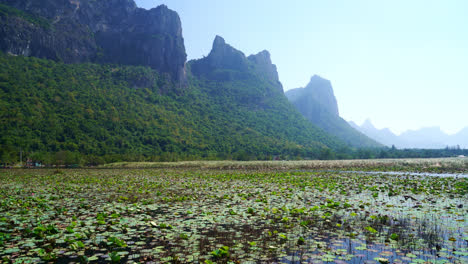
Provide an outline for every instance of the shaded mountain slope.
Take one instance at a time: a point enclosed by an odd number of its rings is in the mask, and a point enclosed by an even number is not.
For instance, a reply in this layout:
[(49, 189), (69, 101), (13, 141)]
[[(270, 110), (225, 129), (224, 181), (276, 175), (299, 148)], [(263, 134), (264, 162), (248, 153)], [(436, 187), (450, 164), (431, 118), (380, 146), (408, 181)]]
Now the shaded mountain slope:
[(304, 88), (299, 88), (290, 90), (285, 93), (291, 103), (293, 103), (299, 112), (311, 122), (318, 127), (335, 136), (353, 147), (365, 148), (374, 147), (383, 147), (380, 143), (376, 142), (349, 125), (346, 121), (339, 116), (338, 106), (330, 81), (314, 75), (311, 79), (308, 85)]

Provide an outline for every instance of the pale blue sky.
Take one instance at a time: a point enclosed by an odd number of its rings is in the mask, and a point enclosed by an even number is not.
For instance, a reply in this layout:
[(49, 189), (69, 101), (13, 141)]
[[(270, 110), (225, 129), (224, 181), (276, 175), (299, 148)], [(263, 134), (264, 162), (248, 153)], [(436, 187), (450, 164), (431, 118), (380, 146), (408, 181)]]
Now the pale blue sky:
[(249, 55), (265, 49), (271, 51), (273, 63), (277, 65), (280, 78), (285, 90), (305, 86), (314, 73), (331, 80), (339, 105), (340, 115), (345, 119), (361, 123), (368, 117), (379, 128), (388, 127), (397, 134), (405, 130), (431, 126), (440, 126), (445, 132), (454, 133), (468, 125), (468, 0), (393, 0), (389, 1), (369, 0), (328, 0), (324, 1), (308, 0), (274, 1), (270, 0), (136, 0), (138, 6), (148, 8), (163, 4), (180, 14), (188, 59), (199, 58), (209, 53), (215, 35), (221, 35), (229, 44)]

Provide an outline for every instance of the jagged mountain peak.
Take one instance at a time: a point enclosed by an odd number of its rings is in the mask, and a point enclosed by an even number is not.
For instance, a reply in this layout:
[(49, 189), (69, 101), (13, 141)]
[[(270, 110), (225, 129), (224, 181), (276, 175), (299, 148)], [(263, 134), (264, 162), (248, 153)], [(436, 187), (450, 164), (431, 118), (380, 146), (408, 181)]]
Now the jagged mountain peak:
[(223, 37), (217, 35), (214, 39), (211, 51), (208, 56), (191, 62), (191, 69), (193, 74), (197, 76), (204, 76), (205, 78), (220, 81), (228, 81), (238, 79), (252, 78), (252, 76), (256, 75), (269, 83), (274, 88), (270, 90), (283, 94), (283, 88), (281, 83), (280, 83), (276, 65), (272, 63), (270, 54), (266, 49), (260, 52), (246, 57), (244, 53), (228, 44)]
[(314, 74), (310, 79), (309, 83), (306, 87), (310, 85), (318, 85), (316, 84), (325, 85), (330, 85), (331, 87), (331, 82), (329, 80), (322, 77), (318, 75)]
[(272, 64), (271, 58), (271, 54), (266, 50), (264, 50), (256, 54), (250, 55), (248, 58), (258, 64), (263, 64), (268, 65)]
[(317, 75), (313, 75), (310, 80), (308, 84), (303, 88), (299, 88), (288, 90), (286, 94), (290, 101), (294, 102), (298, 100), (303, 101), (303, 104), (314, 105), (318, 105), (320, 110), (328, 112), (333, 115), (339, 116), (338, 106), (333, 90), (333, 88), (330, 81), (321, 77)]
[(243, 71), (247, 71), (248, 69), (247, 60), (245, 55), (240, 51), (227, 44), (225, 40), (221, 36), (217, 35), (214, 40), (210, 54), (206, 57), (208, 64), (211, 68), (225, 69), (229, 69)]
[[(167, 5), (163, 4), (158, 5), (156, 8), (155, 6), (156, 9), (159, 8), (170, 10)], [(154, 9), (153, 7), (152, 9)]]
[(221, 47), (225, 45), (226, 45), (225, 39), (222, 37), (218, 35), (216, 35), (214, 40), (213, 42), (213, 46), (212, 48), (213, 50), (219, 47)]
[(312, 99), (322, 105), (324, 109), (325, 109), (329, 112), (334, 115), (339, 116), (339, 112), (336, 98), (335, 97), (332, 86), (330, 81), (317, 75), (313, 75), (310, 80), (310, 81), (304, 89), (309, 93)]
[(306, 85), (305, 89), (312, 90), (326, 90), (327, 93), (332, 93), (333, 95), (333, 89), (330, 81), (318, 75), (313, 75), (310, 79), (309, 83)]
[(319, 93), (325, 95), (327, 95), (327, 97), (335, 97), (334, 94), (331, 82), (329, 80), (322, 77), (318, 75), (313, 75), (310, 79), (309, 83), (306, 85), (305, 89), (315, 93)]
[(281, 85), (278, 74), (276, 65), (272, 63), (271, 56), (269, 52), (270, 51), (264, 50), (256, 54), (248, 56), (248, 60), (252, 62), (255, 66), (258, 72), (262, 73), (262, 75), (266, 77), (266, 79), (272, 83), (273, 84), (281, 86), (281, 92), (283, 93), (282, 85)]
[(213, 41), (212, 48), (209, 55), (207, 56), (212, 56), (213, 54), (217, 54), (222, 53), (220, 54), (225, 55), (228, 53), (237, 53), (237, 54), (242, 56), (245, 57), (244, 53), (236, 49), (226, 42), (224, 38), (218, 35), (216, 35)]

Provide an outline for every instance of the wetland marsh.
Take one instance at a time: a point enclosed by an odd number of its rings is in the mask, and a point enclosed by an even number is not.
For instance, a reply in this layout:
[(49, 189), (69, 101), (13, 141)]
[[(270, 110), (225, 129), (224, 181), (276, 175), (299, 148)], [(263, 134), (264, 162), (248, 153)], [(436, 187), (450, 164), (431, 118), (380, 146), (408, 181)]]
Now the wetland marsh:
[(468, 179), (461, 177), (429, 177), (423, 175), (302, 170), (252, 169), (151, 168), (147, 169), (9, 170), (0, 171), (0, 260), (4, 263), (109, 263), (339, 263), (468, 263)]

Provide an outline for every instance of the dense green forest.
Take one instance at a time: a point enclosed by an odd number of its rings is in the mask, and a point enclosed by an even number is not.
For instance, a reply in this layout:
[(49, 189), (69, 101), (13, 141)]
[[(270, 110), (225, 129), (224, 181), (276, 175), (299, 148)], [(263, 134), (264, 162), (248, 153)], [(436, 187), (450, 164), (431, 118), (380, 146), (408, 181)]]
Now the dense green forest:
[(298, 114), (284, 96), (269, 94), (267, 84), (253, 75), (240, 80), (217, 82), (188, 77), (190, 85), (182, 86), (172, 83), (169, 77), (160, 75), (152, 69), (144, 67), (86, 64), (65, 64), (47, 60), (0, 54), (0, 163), (18, 163), (21, 151), (24, 160), (29, 158), (45, 164), (97, 164), (116, 161), (164, 161), (206, 159), (297, 159), (301, 158), (318, 159), (437, 157), (468, 155), (468, 151), (456, 149), (430, 150), (400, 150), (388, 148), (368, 149), (353, 149), (315, 127)]
[(88, 64), (64, 64), (48, 60), (0, 54), (0, 157), (3, 162), (18, 162), (20, 151), (24, 152), (24, 157), (47, 163), (68, 163), (91, 164), (122, 160), (256, 159), (271, 159), (275, 157), (315, 158), (326, 157), (341, 149), (348, 149), (343, 143), (310, 124), (296, 112), (284, 96), (260, 96), (267, 88), (265, 82), (253, 75), (240, 81), (215, 82), (198, 80), (189, 76), (190, 85), (182, 86), (172, 83), (168, 76), (161, 75), (149, 68), (144, 67)]

